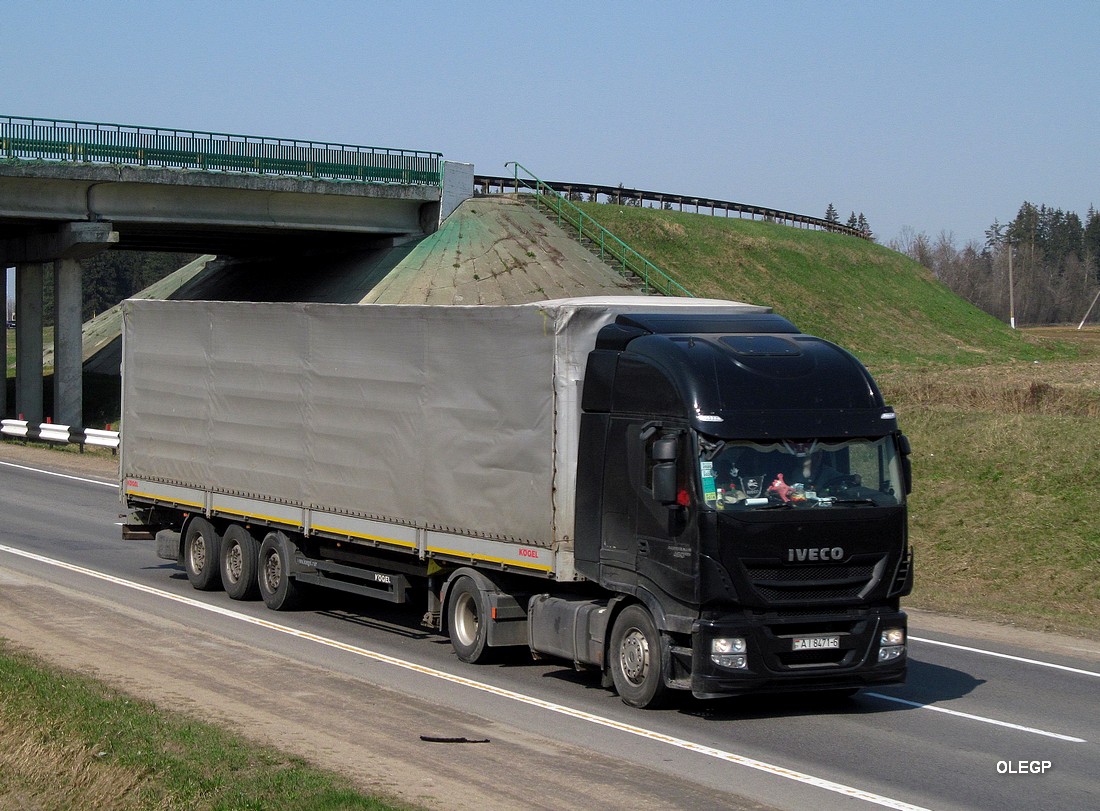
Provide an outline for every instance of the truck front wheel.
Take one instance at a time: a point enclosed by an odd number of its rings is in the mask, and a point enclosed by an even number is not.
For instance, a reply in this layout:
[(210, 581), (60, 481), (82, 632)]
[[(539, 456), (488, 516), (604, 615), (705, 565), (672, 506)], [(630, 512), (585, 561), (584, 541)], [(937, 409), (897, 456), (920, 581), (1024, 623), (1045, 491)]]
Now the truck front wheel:
[(284, 532), (274, 531), (268, 533), (260, 546), (258, 557), (258, 583), (260, 595), (269, 609), (278, 611), (293, 610), (301, 603), (301, 589), (289, 575), (289, 566), (291, 551), (291, 544)]
[(221, 538), (220, 567), (220, 576), (222, 584), (229, 597), (235, 600), (252, 600), (259, 596), (257, 577), (257, 567), (259, 544), (246, 528), (238, 524), (232, 524)]
[(216, 590), (221, 584), (218, 565), (220, 550), (219, 537), (211, 522), (204, 518), (195, 516), (188, 522), (183, 539), (183, 562), (188, 579), (193, 587), (198, 590), (209, 591)]
[(624, 703), (638, 708), (655, 708), (664, 700), (667, 691), (662, 672), (661, 638), (658, 630), (648, 610), (640, 605), (630, 605), (623, 609), (615, 621), (610, 639), (609, 665), (614, 686)]
[(451, 585), (448, 603), (448, 628), (452, 645), (459, 659), (469, 663), (477, 663), (486, 660), (489, 649), (487, 644), (489, 612), (485, 597), (471, 577), (461, 576)]

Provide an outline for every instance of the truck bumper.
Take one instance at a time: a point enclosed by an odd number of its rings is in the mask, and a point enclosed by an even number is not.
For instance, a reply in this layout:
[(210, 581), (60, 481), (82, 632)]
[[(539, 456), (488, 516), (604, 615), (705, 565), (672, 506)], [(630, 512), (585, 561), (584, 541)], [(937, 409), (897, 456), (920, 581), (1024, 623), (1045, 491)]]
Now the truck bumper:
[[(850, 616), (778, 619), (761, 623), (735, 619), (697, 620), (693, 625), (691, 690), (697, 698), (711, 698), (754, 692), (782, 692), (850, 689), (905, 681), (907, 667), (907, 618), (903, 611), (882, 611)], [(885, 632), (901, 630), (902, 644), (887, 644), (898, 640), (887, 638)], [(739, 653), (737, 640), (743, 640), (744, 653)], [(714, 640), (732, 640), (726, 644)]]

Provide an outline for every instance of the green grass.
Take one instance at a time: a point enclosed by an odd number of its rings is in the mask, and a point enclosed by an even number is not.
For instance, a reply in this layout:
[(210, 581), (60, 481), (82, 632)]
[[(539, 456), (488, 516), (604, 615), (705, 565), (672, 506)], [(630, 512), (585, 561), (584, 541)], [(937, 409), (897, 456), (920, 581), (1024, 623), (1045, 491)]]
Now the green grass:
[(293, 808), (320, 811), (411, 809), (392, 801), (359, 793), (347, 780), (276, 751), (133, 699), (80, 676), (44, 667), (34, 659), (12, 650), (0, 641), (0, 808), (33, 808), (45, 811), (79, 808), (139, 809), (170, 808), (254, 811), (273, 808)]
[(1046, 414), (1014, 414), (919, 407), (908, 412), (906, 427), (914, 442), (914, 476), (918, 486), (911, 503), (911, 534), (920, 562), (913, 602), (943, 611), (1045, 629), (1096, 634), (1100, 631), (1100, 532), (1095, 501), (1100, 472), (1100, 419)]
[(915, 366), (982, 363), (994, 359), (1036, 360), (1073, 355), (1056, 345), (1041, 345), (1014, 331), (951, 292), (918, 263), (879, 245), (854, 237), (763, 222), (642, 208), (585, 203), (580, 205), (587, 213), (698, 296), (731, 299), (770, 306), (804, 331), (842, 344), (868, 364)]

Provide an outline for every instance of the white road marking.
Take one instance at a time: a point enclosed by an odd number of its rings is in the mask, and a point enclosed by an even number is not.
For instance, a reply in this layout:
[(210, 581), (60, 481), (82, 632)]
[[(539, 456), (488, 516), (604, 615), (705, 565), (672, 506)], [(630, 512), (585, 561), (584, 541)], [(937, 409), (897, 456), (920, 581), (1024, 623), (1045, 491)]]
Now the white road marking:
[(449, 673), (290, 627), (183, 596), (174, 594), (93, 570), (0, 544), (1, 551), (220, 615), (369, 659), (474, 689), (573, 718), (730, 763), (742, 766), (898, 811), (929, 811), (925, 808), (787, 768), (597, 715)]
[(61, 473), (22, 465), (4, 461), (0, 461), (0, 465), (7, 467), (39, 473), (45, 475), (108, 487), (117, 490), (119, 484), (112, 482), (106, 482), (79, 476)]
[(1100, 672), (1089, 671), (1048, 662), (1016, 656), (988, 650), (924, 638), (910, 636), (908, 640), (956, 649), (1019, 662), (1029, 664), (1056, 669), (1077, 674), (1095, 677), (1100, 677)]
[(865, 692), (860, 695), (877, 698), (918, 708), (930, 710), (976, 721), (1067, 741), (1079, 743), (1088, 742), (1084, 739), (1046, 731), (968, 713), (958, 711), (874, 692)]

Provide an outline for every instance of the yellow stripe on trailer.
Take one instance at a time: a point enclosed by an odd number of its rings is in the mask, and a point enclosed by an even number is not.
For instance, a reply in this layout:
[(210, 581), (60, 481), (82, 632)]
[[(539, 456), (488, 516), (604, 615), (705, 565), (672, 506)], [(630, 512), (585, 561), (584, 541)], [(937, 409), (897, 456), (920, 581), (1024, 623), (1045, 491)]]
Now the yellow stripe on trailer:
[(437, 547), (428, 547), (426, 552), (445, 555), (462, 559), (475, 560), (549, 573), (553, 571), (553, 567), (548, 565), (523, 563), (509, 558), (495, 557)]
[(345, 536), (351, 538), (360, 538), (377, 542), (390, 544), (411, 549), (416, 549), (416, 544), (409, 542), (385, 537), (353, 532), (343, 529), (314, 524), (311, 529), (314, 531), (326, 532), (338, 536)]

